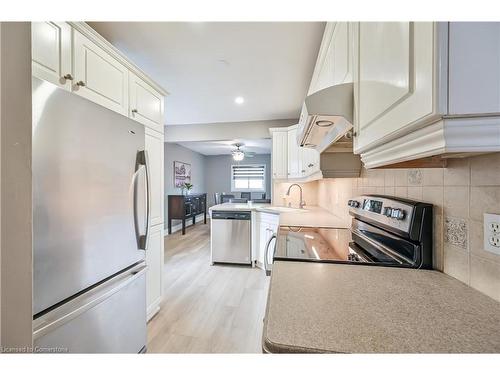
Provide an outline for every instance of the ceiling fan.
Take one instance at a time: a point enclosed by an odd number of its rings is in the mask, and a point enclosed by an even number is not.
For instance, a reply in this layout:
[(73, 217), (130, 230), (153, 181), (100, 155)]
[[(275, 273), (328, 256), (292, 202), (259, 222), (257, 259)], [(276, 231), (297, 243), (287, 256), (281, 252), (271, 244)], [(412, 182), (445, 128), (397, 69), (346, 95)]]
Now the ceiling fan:
[(235, 161), (241, 161), (246, 157), (250, 158), (255, 156), (255, 152), (245, 152), (239, 149), (245, 145), (241, 143), (235, 143), (237, 144), (232, 145), (236, 147), (236, 150), (234, 150), (231, 152), (232, 156)]

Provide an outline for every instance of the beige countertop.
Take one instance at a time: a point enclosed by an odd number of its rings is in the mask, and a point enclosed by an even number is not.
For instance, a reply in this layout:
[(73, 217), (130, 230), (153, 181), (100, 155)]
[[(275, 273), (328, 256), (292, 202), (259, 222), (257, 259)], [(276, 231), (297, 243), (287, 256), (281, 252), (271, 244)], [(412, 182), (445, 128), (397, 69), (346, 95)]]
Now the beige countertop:
[(349, 223), (328, 211), (318, 206), (307, 206), (303, 209), (274, 206), (270, 204), (255, 203), (251, 204), (243, 203), (225, 203), (210, 207), (209, 211), (251, 211), (271, 213), (280, 215), (279, 224), (283, 226), (319, 227), (338, 228), (350, 228)]
[(500, 303), (478, 292), (455, 279), (437, 271), (340, 264), (277, 261), (273, 266), (263, 333), (263, 349), (270, 352), (320, 352), (367, 353), (500, 353)]

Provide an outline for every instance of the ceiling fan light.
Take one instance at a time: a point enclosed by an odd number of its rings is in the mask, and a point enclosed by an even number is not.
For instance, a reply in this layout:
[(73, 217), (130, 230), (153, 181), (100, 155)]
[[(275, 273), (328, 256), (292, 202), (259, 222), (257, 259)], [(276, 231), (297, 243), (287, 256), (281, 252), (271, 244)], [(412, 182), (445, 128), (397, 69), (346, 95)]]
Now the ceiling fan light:
[(233, 159), (236, 161), (242, 161), (244, 158), (244, 153), (242, 151), (238, 150), (232, 153)]

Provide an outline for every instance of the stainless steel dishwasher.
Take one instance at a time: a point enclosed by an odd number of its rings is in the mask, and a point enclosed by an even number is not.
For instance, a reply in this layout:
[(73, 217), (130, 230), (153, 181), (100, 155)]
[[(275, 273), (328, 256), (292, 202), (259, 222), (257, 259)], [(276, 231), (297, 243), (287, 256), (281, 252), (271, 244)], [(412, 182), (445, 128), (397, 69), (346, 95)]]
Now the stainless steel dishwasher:
[(211, 217), (211, 260), (212, 264), (217, 263), (225, 263), (242, 264), (251, 265), (251, 212), (247, 211), (213, 211)]

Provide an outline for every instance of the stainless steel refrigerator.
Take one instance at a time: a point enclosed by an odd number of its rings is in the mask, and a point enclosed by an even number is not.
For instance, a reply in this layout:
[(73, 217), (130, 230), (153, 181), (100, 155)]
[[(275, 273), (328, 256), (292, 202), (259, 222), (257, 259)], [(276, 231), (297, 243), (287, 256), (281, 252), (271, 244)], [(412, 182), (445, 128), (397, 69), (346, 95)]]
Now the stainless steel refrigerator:
[(34, 346), (48, 352), (103, 352), (136, 353), (145, 350), (146, 338), (146, 317), (145, 258), (150, 223), (149, 174), (144, 142), (144, 126), (138, 123), (49, 83), (33, 78), (33, 224), (34, 246), (33, 305)]

